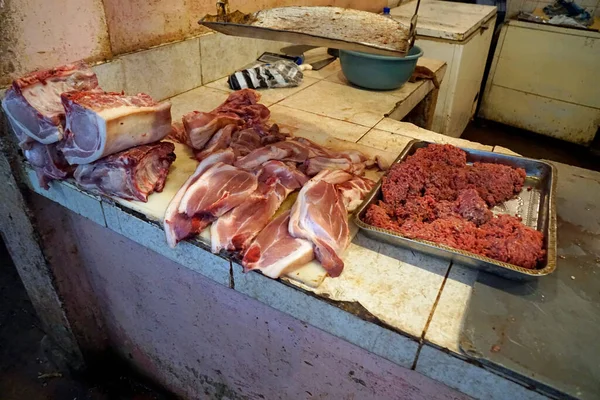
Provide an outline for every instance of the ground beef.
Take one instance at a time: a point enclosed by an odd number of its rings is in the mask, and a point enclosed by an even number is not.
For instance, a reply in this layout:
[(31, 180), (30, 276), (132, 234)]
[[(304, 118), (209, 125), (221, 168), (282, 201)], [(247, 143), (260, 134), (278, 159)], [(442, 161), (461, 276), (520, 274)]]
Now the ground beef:
[(544, 258), (543, 236), (540, 232), (523, 225), (519, 218), (506, 215), (494, 217), (489, 208), (512, 198), (521, 191), (526, 175), (524, 170), (503, 165), (486, 163), (475, 163), (471, 166), (466, 164), (466, 153), (454, 146), (433, 144), (417, 151), (402, 163), (394, 165), (384, 179), (382, 187), (383, 201), (370, 206), (365, 215), (365, 222), (379, 227), (397, 232), (407, 237), (435, 242), (527, 268), (534, 268)]
[(493, 214), (487, 207), (486, 203), (479, 195), (475, 189), (467, 189), (460, 192), (456, 202), (456, 212), (463, 218), (474, 223), (477, 226), (481, 225), (492, 219)]

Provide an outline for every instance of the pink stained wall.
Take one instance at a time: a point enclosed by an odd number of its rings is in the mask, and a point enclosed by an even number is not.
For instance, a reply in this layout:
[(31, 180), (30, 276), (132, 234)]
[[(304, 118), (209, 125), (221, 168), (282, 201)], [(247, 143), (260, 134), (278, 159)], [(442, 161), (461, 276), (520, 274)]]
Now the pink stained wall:
[(95, 61), (111, 57), (110, 45), (102, 0), (2, 0), (0, 4), (0, 86), (10, 83), (13, 79), (33, 70), (52, 67), (81, 59), (91, 60)]
[[(196, 24), (198, 20), (208, 13), (216, 13), (216, 0), (52, 0), (0, 0), (0, 87), (8, 84), (14, 79), (36, 69), (49, 68), (81, 59), (92, 61), (108, 59), (115, 55), (147, 48), (167, 42), (179, 40), (210, 31)], [(388, 4), (386, 0), (230, 0), (230, 9), (248, 12), (270, 7), (300, 5), (331, 5), (379, 12)]]
[[(47, 233), (44, 238), (45, 252), (51, 261), (70, 319), (76, 319), (77, 337), (87, 346), (85, 354), (105, 346), (104, 336), (108, 337), (108, 345), (139, 370), (183, 398), (274, 399), (326, 399), (465, 400), (469, 398), (416, 372), (394, 364), (208, 279), (159, 255), (44, 198), (34, 195), (35, 214), (41, 231)], [(94, 309), (95, 320), (90, 317), (90, 309)]]

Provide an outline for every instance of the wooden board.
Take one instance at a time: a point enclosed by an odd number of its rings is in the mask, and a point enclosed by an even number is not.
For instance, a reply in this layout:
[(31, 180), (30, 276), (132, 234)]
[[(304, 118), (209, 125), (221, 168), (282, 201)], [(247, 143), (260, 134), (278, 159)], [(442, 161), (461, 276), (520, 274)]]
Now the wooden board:
[[(194, 171), (198, 163), (193, 157), (193, 153), (189, 147), (175, 143), (175, 152), (177, 157), (169, 172), (164, 189), (161, 193), (154, 193), (149, 196), (147, 203), (117, 199), (113, 200), (130, 209), (143, 214), (149, 219), (162, 223), (166, 209), (171, 200), (179, 189)], [(334, 150), (357, 150), (372, 158), (377, 156), (385, 162), (391, 164), (398, 154), (383, 151), (363, 145), (334, 138), (321, 132), (309, 133), (303, 132), (302, 136), (311, 140), (318, 144), (325, 146)], [(312, 261), (306, 265), (291, 272), (286, 277), (311, 287), (318, 287), (326, 276), (326, 272), (318, 261)], [(199, 235), (199, 240), (210, 247), (210, 226)], [(368, 170), (365, 176), (376, 181), (378, 180), (382, 173), (374, 170)], [(354, 238), (358, 230), (356, 226), (350, 222), (350, 241)], [(285, 201), (278, 212), (284, 211), (292, 206), (292, 201)]]

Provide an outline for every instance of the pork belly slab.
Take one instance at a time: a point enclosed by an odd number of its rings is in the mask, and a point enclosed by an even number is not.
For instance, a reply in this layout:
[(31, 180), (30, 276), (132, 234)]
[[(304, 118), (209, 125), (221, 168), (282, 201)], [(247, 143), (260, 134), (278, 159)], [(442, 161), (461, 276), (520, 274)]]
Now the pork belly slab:
[(57, 142), (63, 138), (63, 125), (65, 117), (65, 112), (60, 97), (63, 92), (85, 90), (92, 90), (98, 88), (98, 80), (93, 71), (84, 63), (76, 63), (52, 69), (34, 72), (14, 81), (12, 85), (7, 91), (2, 103), (3, 108), (14, 131), (28, 136), (43, 144), (49, 144)]
[(86, 189), (106, 195), (131, 200), (147, 201), (149, 195), (154, 192), (162, 192), (169, 169), (176, 157), (174, 151), (175, 147), (173, 143), (163, 142), (154, 144), (137, 146), (121, 152), (113, 154), (90, 164), (79, 165), (75, 171), (74, 176), (78, 184)]
[(241, 204), (222, 216), (211, 225), (211, 248), (213, 253), (217, 253), (223, 249), (230, 251), (244, 251), (259, 232), (265, 227), (287, 197), (291, 192), (301, 187), (307, 182), (308, 178), (294, 167), (289, 166), (279, 161), (269, 161), (263, 165), (258, 177), (259, 185), (255, 192)]
[(124, 95), (120, 93), (96, 91), (64, 92), (61, 97), (66, 113), (65, 137), (61, 143), (61, 150), (69, 164), (87, 164), (104, 157), (132, 147), (157, 142), (172, 132), (171, 122), (170, 103), (157, 103), (149, 95), (143, 94), (132, 96)]
[(271, 221), (258, 235), (244, 254), (242, 262), (245, 272), (252, 270), (259, 270), (265, 275), (274, 279), (278, 278), (288, 272), (292, 271), (296, 268), (306, 264), (314, 259), (314, 255), (313, 244), (307, 240), (293, 237), (289, 232), (288, 228), (290, 221), (290, 211), (286, 211)]

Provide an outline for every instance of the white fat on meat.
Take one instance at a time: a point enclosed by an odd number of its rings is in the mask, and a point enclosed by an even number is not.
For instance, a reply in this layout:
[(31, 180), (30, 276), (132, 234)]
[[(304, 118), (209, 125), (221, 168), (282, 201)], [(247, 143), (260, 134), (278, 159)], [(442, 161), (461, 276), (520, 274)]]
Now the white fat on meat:
[(161, 192), (164, 186), (169, 169), (175, 159), (174, 144), (167, 141), (153, 144), (137, 146), (101, 159), (93, 163), (78, 166), (74, 174), (75, 179), (79, 185), (88, 190), (112, 197), (117, 197), (129, 200), (147, 201), (149, 195), (153, 192)]
[(167, 207), (163, 221), (163, 226), (165, 231), (167, 242), (170, 247), (174, 248), (178, 242), (202, 231), (195, 228), (199, 226), (197, 222), (197, 217), (190, 218), (184, 213), (179, 212), (180, 203), (190, 186), (196, 182), (210, 168), (217, 163), (232, 164), (235, 159), (235, 155), (232, 149), (223, 150), (215, 152), (203, 159), (198, 165), (194, 172), (180, 188)]
[(272, 160), (303, 162), (308, 158), (308, 148), (307, 146), (293, 140), (282, 141), (256, 149), (236, 161), (235, 166), (250, 171), (255, 170), (267, 161)]
[(196, 159), (200, 161), (209, 155), (216, 151), (224, 149), (229, 147), (231, 141), (232, 135), (236, 128), (236, 125), (230, 124), (222, 128), (213, 135), (202, 151), (196, 153), (195, 155)]
[(224, 249), (230, 251), (244, 251), (257, 234), (264, 228), (283, 202), (291, 192), (301, 187), (307, 182), (308, 178), (294, 167), (289, 166), (279, 161), (269, 161), (262, 166), (258, 175), (259, 185), (256, 191), (246, 200), (241, 204), (222, 216), (211, 225), (211, 249), (213, 253), (217, 253)]
[(84, 63), (77, 63), (32, 73), (16, 80), (8, 90), (2, 102), (2, 106), (8, 118), (13, 129), (18, 136), (26, 135), (40, 143), (45, 144), (55, 143), (62, 139), (64, 131), (63, 126), (65, 112), (59, 96), (64, 92), (96, 89), (98, 85), (97, 77), (91, 69)]
[(220, 130), (228, 125), (232, 125), (237, 126), (243, 123), (243, 120), (236, 115), (231, 113), (225, 114), (220, 114), (213, 112), (208, 113), (204, 112), (193, 111), (183, 116), (182, 120), (185, 131), (188, 137), (191, 147), (197, 150), (203, 150), (212, 137)]
[(353, 178), (353, 175), (340, 170), (323, 170), (309, 181), (301, 190), (295, 203), (292, 207), (289, 226), (289, 233), (294, 237), (307, 240), (313, 243), (316, 257), (331, 277), (336, 277), (341, 274), (344, 264), (340, 256), (348, 245), (349, 239), (348, 214), (342, 197), (335, 185), (343, 183)]
[(118, 93), (96, 91), (65, 92), (61, 96), (66, 113), (66, 126), (65, 137), (61, 145), (61, 149), (65, 157), (70, 164), (87, 164), (104, 157), (132, 147), (157, 142), (167, 136), (172, 130), (171, 122), (170, 103), (157, 103), (149, 95), (141, 94), (134, 96), (129, 96)]
[(337, 184), (336, 187), (342, 198), (347, 211), (351, 213), (357, 209), (364, 199), (366, 195), (370, 192), (375, 185), (375, 182), (367, 178), (355, 176), (353, 178), (347, 181)]
[(290, 211), (286, 211), (271, 221), (258, 235), (251, 245), (244, 254), (242, 262), (245, 272), (252, 270), (259, 270), (265, 275), (274, 279), (293, 271), (293, 270), (306, 264), (314, 259), (314, 254), (313, 245), (310, 241), (294, 237), (290, 235), (288, 228), (290, 220)]

